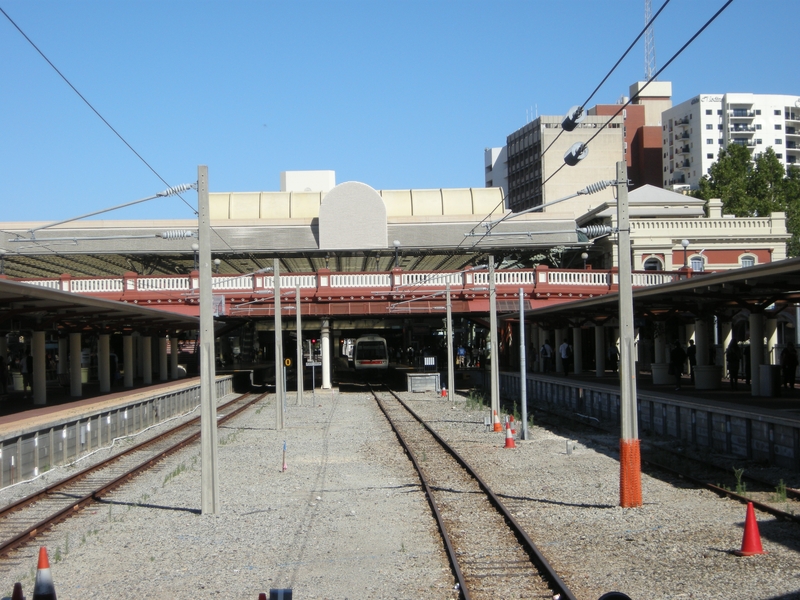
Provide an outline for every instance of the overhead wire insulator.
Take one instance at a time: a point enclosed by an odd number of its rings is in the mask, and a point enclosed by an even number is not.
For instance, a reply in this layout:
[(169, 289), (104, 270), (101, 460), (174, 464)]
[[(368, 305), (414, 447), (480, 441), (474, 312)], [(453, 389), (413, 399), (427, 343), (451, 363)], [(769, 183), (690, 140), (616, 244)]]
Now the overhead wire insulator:
[(588, 195), (596, 193), (601, 191), (607, 188), (608, 186), (617, 183), (614, 181), (609, 180), (606, 180), (593, 183), (577, 193), (580, 195)]
[(564, 156), (564, 162), (570, 166), (574, 166), (588, 155), (588, 148), (583, 142), (578, 142), (572, 145)]
[(156, 234), (156, 236), (164, 239), (171, 240), (187, 238), (195, 236), (195, 232), (188, 230), (168, 230)]
[(182, 184), (177, 186), (171, 187), (155, 195), (158, 197), (166, 197), (168, 196), (182, 193), (192, 189), (196, 189), (196, 183), (190, 184)]
[(561, 125), (563, 130), (568, 131), (573, 131), (579, 123), (581, 123), (585, 118), (586, 114), (581, 106), (573, 106), (562, 121)]
[(606, 235), (613, 233), (614, 229), (613, 227), (605, 225), (590, 225), (585, 227), (577, 228), (577, 232), (582, 233), (590, 239)]

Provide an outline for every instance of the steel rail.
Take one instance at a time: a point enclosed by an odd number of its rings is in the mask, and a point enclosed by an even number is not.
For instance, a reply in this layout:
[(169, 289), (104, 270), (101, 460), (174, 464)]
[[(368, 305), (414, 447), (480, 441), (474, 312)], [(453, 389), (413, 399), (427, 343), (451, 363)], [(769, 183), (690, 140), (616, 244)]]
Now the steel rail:
[[(397, 394), (387, 387), (388, 392), (404, 407), (407, 412), (431, 434), (447, 453), (451, 455), (479, 485), (491, 502), (504, 518), (525, 550), (539, 569), (541, 574), (551, 587), (555, 595), (560, 593), (560, 600), (578, 600), (522, 527), (504, 505), (499, 498), (458, 452), (453, 448), (403, 401)], [(419, 473), (421, 478), (424, 482), (424, 477), (413, 456), (389, 417), (387, 416), (392, 428), (401, 440)], [(459, 578), (460, 587), (464, 592), (464, 599), (468, 598), (465, 586)], [(433, 506), (433, 500), (426, 484), (426, 491), (429, 501)], [(439, 521), (439, 528), (443, 531), (444, 524)], [(450, 551), (448, 538), (443, 534)], [(377, 396), (370, 386), (370, 389), (377, 400)], [(456, 559), (453, 552), (451, 561)], [(434, 509), (438, 519), (438, 509)], [(382, 411), (386, 414), (385, 410), (381, 407)]]
[[(75, 514), (83, 507), (95, 501), (170, 455), (199, 439), (201, 433), (197, 431), (129, 469), (124, 473), (90, 492), (79, 497), (60, 510), (55, 512), (13, 537), (0, 542), (0, 556), (4, 556), (34, 538), (35, 536)], [(125, 457), (129, 456), (187, 428), (197, 425), (201, 417), (196, 417), (192, 419), (103, 461), (87, 468), (57, 483), (42, 489), (3, 508), (0, 512), (1, 518), (43, 499), (54, 493), (78, 482), (94, 472), (112, 465)], [(263, 393), (246, 402), (230, 413), (218, 419), (218, 423), (223, 423), (233, 418), (263, 398), (267, 393)], [(247, 397), (250, 393), (241, 395), (217, 409), (221, 411)]]

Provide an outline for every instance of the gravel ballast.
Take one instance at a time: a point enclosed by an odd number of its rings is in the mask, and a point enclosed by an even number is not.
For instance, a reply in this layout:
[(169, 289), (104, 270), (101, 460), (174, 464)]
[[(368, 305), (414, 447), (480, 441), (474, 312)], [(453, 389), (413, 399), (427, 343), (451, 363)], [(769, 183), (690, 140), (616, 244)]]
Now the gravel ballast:
[[(373, 400), (365, 393), (318, 392), (314, 398), (307, 392), (304, 406), (296, 406), (290, 393), (285, 430), (275, 430), (275, 397), (268, 397), (245, 416), (219, 430), (219, 474), (221, 509), (217, 515), (200, 515), (200, 446), (178, 453), (122, 489), (42, 536), (34, 546), (3, 560), (1, 593), (10, 595), (13, 582), (22, 580), (26, 596), (31, 597), (38, 545), (47, 546), (57, 593), (61, 600), (97, 598), (255, 598), (272, 588), (293, 588), (295, 598), (457, 598), (453, 581), (431, 513), (411, 466)], [(589, 441), (572, 443), (573, 451), (567, 455), (565, 438), (535, 426), (530, 441), (517, 441), (515, 450), (504, 449), (504, 435), (484, 431), (485, 410), (467, 411), (462, 397), (452, 402), (429, 393), (401, 395), (451, 443), (498, 493), (580, 600), (594, 600), (607, 591), (620, 590), (637, 599), (708, 598), (800, 598), (800, 527), (757, 514), (765, 555), (743, 558), (731, 554), (741, 546), (746, 507), (674, 481), (642, 476), (644, 506), (635, 510), (618, 508), (619, 464), (614, 453)], [(282, 472), (284, 439), (287, 445), (286, 472)]]

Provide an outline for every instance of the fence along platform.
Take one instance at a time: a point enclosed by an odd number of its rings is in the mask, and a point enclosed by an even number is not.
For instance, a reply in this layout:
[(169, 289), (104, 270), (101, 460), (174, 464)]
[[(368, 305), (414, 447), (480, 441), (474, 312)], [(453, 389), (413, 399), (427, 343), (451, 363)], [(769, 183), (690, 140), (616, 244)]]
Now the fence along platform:
[[(94, 398), (88, 403), (61, 405), (56, 412), (41, 413), (0, 425), (0, 488), (37, 476), (55, 466), (68, 464), (81, 456), (101, 447), (110, 445), (115, 438), (134, 434), (146, 428), (193, 409), (200, 404), (200, 379), (196, 378), (168, 385), (142, 389), (111, 399)], [(217, 399), (221, 399), (232, 392), (232, 376), (218, 376), (216, 382)]]

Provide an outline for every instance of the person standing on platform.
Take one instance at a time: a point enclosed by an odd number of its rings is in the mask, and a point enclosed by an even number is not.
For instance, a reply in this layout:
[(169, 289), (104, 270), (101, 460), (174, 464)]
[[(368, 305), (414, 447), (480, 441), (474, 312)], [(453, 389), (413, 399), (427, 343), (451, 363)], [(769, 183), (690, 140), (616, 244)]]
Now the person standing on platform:
[(732, 340), (726, 351), (726, 358), (728, 369), (731, 388), (734, 391), (738, 389), (739, 366), (741, 355), (738, 344), (735, 340)]
[(543, 344), (540, 351), (543, 362), (543, 369), (544, 373), (548, 373), (552, 371), (553, 351), (548, 339)]
[(691, 379), (694, 383), (695, 373), (695, 368), (697, 363), (696, 354), (697, 349), (693, 340), (690, 339), (688, 343), (689, 344), (686, 353), (689, 362), (690, 376)]
[(617, 372), (619, 357), (619, 350), (614, 342), (609, 342), (607, 349), (607, 361), (613, 373)]
[(792, 342), (788, 342), (786, 346), (781, 353), (780, 360), (783, 372), (783, 378), (784, 384), (787, 388), (792, 389), (794, 388), (796, 377), (796, 372), (798, 364), (798, 356), (796, 348)]
[(565, 340), (560, 347), (559, 350), (562, 360), (562, 364), (563, 372), (564, 376), (568, 376), (569, 367), (570, 361), (572, 355), (572, 351), (571, 347), (566, 340)]
[(675, 390), (678, 391), (681, 389), (681, 382), (684, 366), (686, 359), (686, 353), (681, 346), (680, 341), (676, 340), (670, 354), (670, 368), (669, 366), (670, 373), (674, 375), (676, 385)]
[(465, 363), (466, 351), (463, 345), (459, 344), (457, 351), (457, 365), (460, 369), (465, 367)]

